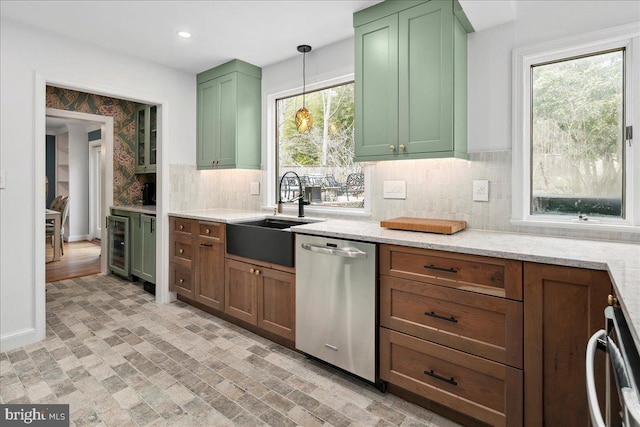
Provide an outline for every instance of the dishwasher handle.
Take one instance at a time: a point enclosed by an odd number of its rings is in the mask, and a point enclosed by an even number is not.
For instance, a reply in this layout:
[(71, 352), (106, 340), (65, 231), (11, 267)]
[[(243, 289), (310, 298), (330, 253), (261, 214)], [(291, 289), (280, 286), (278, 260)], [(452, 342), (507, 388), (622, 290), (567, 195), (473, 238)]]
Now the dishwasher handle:
[(341, 249), (315, 245), (307, 243), (302, 243), (301, 247), (306, 250), (313, 252), (349, 258), (366, 259), (367, 257), (367, 253), (356, 248), (352, 248), (350, 247)]
[(594, 359), (596, 350), (601, 347), (603, 342), (606, 338), (606, 332), (603, 330), (599, 330), (592, 335), (588, 342), (586, 354), (586, 369), (587, 397), (589, 410), (593, 427), (606, 427), (599, 407), (595, 384), (594, 373)]

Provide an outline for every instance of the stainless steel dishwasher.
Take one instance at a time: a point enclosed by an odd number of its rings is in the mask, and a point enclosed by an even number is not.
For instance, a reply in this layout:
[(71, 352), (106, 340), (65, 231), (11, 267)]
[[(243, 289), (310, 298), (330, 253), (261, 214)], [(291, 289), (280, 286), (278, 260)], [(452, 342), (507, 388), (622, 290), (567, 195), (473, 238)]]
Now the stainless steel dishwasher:
[(376, 250), (375, 244), (301, 235), (296, 235), (296, 348), (305, 353), (375, 383), (376, 379)]

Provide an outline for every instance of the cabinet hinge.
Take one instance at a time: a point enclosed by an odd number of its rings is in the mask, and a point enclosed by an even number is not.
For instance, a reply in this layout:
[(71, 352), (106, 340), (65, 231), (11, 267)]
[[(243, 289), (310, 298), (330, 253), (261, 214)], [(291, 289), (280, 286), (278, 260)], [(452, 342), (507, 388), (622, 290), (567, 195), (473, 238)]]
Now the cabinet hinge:
[(627, 126), (625, 130), (625, 138), (629, 143), (629, 145), (631, 145), (631, 141), (633, 138), (633, 127), (631, 126)]

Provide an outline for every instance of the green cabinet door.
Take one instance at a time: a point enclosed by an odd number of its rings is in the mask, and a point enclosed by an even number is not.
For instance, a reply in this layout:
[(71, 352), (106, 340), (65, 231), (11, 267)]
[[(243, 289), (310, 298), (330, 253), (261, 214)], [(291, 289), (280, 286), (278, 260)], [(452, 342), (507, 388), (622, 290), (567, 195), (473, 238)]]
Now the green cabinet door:
[(236, 115), (236, 86), (237, 78), (236, 73), (231, 73), (198, 85), (198, 155), (197, 164), (200, 169), (234, 165), (235, 161)]
[(156, 163), (157, 151), (157, 106), (142, 105), (137, 108), (136, 115), (136, 154), (135, 173), (155, 173), (157, 169)]
[(140, 278), (147, 281), (155, 284), (156, 272), (156, 218), (154, 215), (140, 214), (141, 230), (141, 239), (139, 247), (141, 266), (140, 270), (141, 274)]
[(155, 283), (156, 253), (156, 243), (155, 238), (156, 234), (156, 230), (155, 216), (128, 211), (124, 212), (118, 210), (118, 215), (127, 216), (129, 220), (130, 242), (129, 250), (130, 268), (131, 275), (148, 282)]
[(141, 251), (142, 231), (141, 214), (137, 212), (125, 212), (130, 219), (130, 254), (131, 274), (137, 277), (141, 278), (142, 274), (142, 258)]
[(452, 34), (453, 18), (450, 2), (443, 2), (434, 0), (403, 11), (399, 13), (399, 127), (399, 144), (405, 146), (399, 148), (399, 156), (415, 153), (453, 151), (453, 92), (454, 47)]
[(261, 161), (261, 69), (237, 59), (208, 71), (201, 73), (197, 76), (197, 169), (237, 168), (248, 169), (259, 169)]
[(473, 28), (463, 26), (460, 20), (467, 21), (462, 11), (457, 9), (455, 0), (432, 0), (427, 2), (389, 1), (377, 4), (354, 14), (355, 35), (355, 106), (356, 110), (355, 131), (355, 161), (367, 161), (445, 157), (467, 158), (466, 146), (466, 33)]
[[(355, 153), (356, 159), (364, 159), (374, 156), (387, 156), (394, 153), (398, 138), (398, 16), (395, 14), (355, 28), (355, 124)], [(390, 147), (394, 147), (394, 151), (390, 151)]]

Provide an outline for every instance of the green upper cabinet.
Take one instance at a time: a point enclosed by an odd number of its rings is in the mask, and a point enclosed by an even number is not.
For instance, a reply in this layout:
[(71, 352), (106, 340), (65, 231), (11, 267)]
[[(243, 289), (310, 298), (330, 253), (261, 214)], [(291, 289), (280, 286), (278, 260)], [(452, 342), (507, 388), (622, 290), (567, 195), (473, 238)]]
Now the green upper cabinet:
[(466, 55), (466, 34), (472, 29), (455, 0), (432, 0), (428, 1), (387, 1), (354, 14), (355, 38), (356, 119), (355, 126), (355, 161), (367, 161), (450, 157), (467, 158)]
[(157, 169), (156, 165), (157, 143), (157, 106), (141, 105), (137, 108), (136, 115), (136, 162), (135, 173), (155, 173)]
[(239, 60), (234, 60), (220, 66), (197, 75), (197, 169), (226, 169), (230, 168), (247, 169), (260, 169), (261, 165), (261, 72), (260, 68)]

